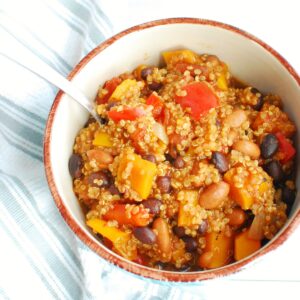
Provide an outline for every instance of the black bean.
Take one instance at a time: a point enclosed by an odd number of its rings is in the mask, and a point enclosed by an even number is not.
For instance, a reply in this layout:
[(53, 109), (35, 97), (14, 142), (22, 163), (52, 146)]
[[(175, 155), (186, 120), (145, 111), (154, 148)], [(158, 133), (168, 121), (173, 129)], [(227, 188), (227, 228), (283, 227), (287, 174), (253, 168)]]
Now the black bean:
[(229, 164), (227, 158), (223, 153), (216, 151), (217, 152), (213, 152), (211, 161), (219, 171), (221, 173), (225, 173), (229, 168)]
[(177, 226), (177, 225), (173, 227), (173, 233), (180, 238), (184, 237), (186, 235), (185, 232), (185, 228), (181, 226)]
[(182, 237), (182, 239), (185, 243), (185, 248), (188, 252), (192, 252), (196, 250), (197, 248), (197, 243), (195, 239), (189, 236), (186, 236)]
[(185, 163), (184, 159), (180, 156), (179, 156), (174, 160), (173, 164), (176, 169), (180, 169), (184, 168), (185, 164)]
[(159, 176), (157, 179), (157, 185), (161, 192), (162, 193), (166, 193), (170, 192), (171, 188), (171, 178), (168, 176)]
[(165, 156), (166, 160), (170, 162), (172, 165), (174, 161), (174, 157), (168, 153), (166, 153)]
[(149, 89), (153, 91), (159, 91), (163, 86), (163, 84), (162, 83), (154, 82), (150, 83), (152, 84), (148, 84)]
[(173, 161), (173, 160), (177, 158), (178, 154), (176, 145), (172, 143), (169, 145), (169, 153), (166, 155), (169, 155), (172, 159), (172, 163)]
[(111, 194), (114, 195), (120, 195), (120, 193), (118, 189), (115, 185), (116, 184), (111, 184), (108, 189)]
[(284, 186), (282, 190), (282, 199), (288, 206), (292, 206), (294, 203), (296, 197), (296, 193), (295, 190), (293, 190), (286, 186)]
[(191, 265), (187, 265), (189, 264), (185, 265), (184, 265), (179, 268), (176, 268), (176, 271), (181, 272), (186, 272), (190, 271), (191, 267)]
[[(109, 187), (111, 183), (110, 177), (107, 172), (103, 171), (99, 171), (99, 172), (92, 173), (89, 175), (88, 176), (88, 181), (89, 185), (93, 186), (94, 187)], [(100, 182), (102, 183), (98, 184), (98, 180), (102, 181)]]
[(156, 163), (156, 159), (155, 155), (151, 154), (146, 154), (148, 155), (143, 155), (143, 157), (142, 158), (149, 161), (153, 163)]
[(108, 119), (100, 116), (99, 119), (100, 119), (100, 123), (103, 125), (106, 125), (108, 123)]
[(164, 262), (158, 261), (155, 263), (155, 267), (160, 270), (164, 270), (168, 268), (169, 264)]
[(145, 208), (149, 209), (149, 212), (154, 215), (158, 215), (160, 212), (160, 208), (162, 204), (162, 201), (158, 199), (153, 198), (149, 198), (149, 199), (143, 201), (142, 203)]
[(284, 179), (284, 172), (281, 165), (280, 164), (277, 160), (273, 160), (269, 162), (263, 167), (266, 172), (273, 178), (274, 182), (274, 183), (278, 183)]
[(258, 111), (262, 108), (264, 102), (263, 100), (263, 96), (261, 92), (257, 89), (255, 88), (251, 88), (251, 93), (254, 94), (260, 94), (260, 95), (257, 100), (257, 103), (253, 106), (253, 110), (254, 109)]
[(150, 228), (146, 227), (137, 227), (133, 229), (133, 235), (140, 241), (145, 244), (154, 244), (156, 240), (156, 235)]
[(88, 120), (85, 124), (84, 126), (85, 128), (89, 126), (91, 124), (97, 121), (91, 116), (90, 116)]
[(69, 164), (68, 164), (70, 175), (71, 175), (73, 179), (81, 177), (82, 173), (83, 161), (82, 157), (78, 154), (75, 154), (73, 153), (70, 158), (69, 160)]
[(109, 111), (110, 111), (111, 108), (117, 105), (117, 102), (113, 101), (110, 101), (106, 106), (106, 110)]
[(265, 238), (261, 240), (261, 247), (265, 246), (269, 241), (269, 240)]
[(198, 230), (197, 230), (200, 235), (204, 235), (207, 231), (208, 227), (208, 222), (207, 220), (203, 220), (201, 224), (199, 225)]
[(261, 156), (265, 159), (269, 158), (275, 154), (277, 152), (279, 145), (277, 137), (273, 134), (269, 133), (271, 134), (268, 134), (264, 137), (260, 146), (261, 154)]
[(145, 80), (147, 79), (147, 76), (153, 73), (153, 68), (151, 67), (147, 67), (143, 69), (142, 68), (141, 74), (141, 78)]

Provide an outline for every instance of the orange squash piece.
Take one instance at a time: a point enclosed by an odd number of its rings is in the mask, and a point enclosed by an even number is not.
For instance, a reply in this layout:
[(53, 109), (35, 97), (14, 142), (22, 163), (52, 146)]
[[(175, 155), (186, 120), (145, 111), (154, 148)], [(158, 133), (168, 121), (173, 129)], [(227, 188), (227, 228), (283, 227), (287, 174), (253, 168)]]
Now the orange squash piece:
[(190, 190), (186, 190), (181, 192), (185, 193), (184, 194), (184, 198), (180, 202), (178, 217), (178, 226), (189, 226), (193, 225), (193, 216), (189, 210), (185, 210), (185, 205), (189, 205), (194, 208), (197, 206), (198, 202), (198, 195), (199, 195), (198, 191)]
[(239, 188), (235, 187), (234, 183), (233, 178), (235, 171), (235, 169), (231, 169), (224, 175), (224, 179), (230, 186), (230, 191), (229, 195), (241, 208), (245, 210), (249, 209), (252, 205), (254, 201), (253, 197), (250, 194), (247, 190), (246, 184), (243, 188)]
[(131, 238), (131, 233), (129, 232), (125, 232), (115, 227), (112, 227), (108, 226), (106, 221), (96, 218), (92, 219), (86, 221), (87, 225), (92, 228), (95, 232), (100, 234), (104, 237), (108, 239), (112, 242), (113, 246), (117, 253), (130, 260), (134, 260), (136, 258), (137, 254), (137, 250), (133, 248), (132, 251), (126, 251), (126, 246), (129, 241)]
[[(147, 210), (141, 206), (136, 205), (132, 205), (132, 213), (128, 214), (126, 210), (126, 204), (115, 204), (112, 209), (108, 210), (108, 212), (102, 216), (106, 220), (116, 220), (121, 225), (127, 224), (135, 226), (147, 226), (150, 222), (152, 220), (152, 216), (148, 213), (148, 210)], [(137, 207), (138, 209), (135, 208)]]
[(261, 248), (261, 242), (258, 240), (254, 240), (249, 238), (248, 235), (248, 230), (245, 231), (237, 235), (234, 240), (234, 257), (237, 261), (242, 259), (250, 255), (256, 251)]
[(142, 159), (139, 155), (135, 154), (131, 154), (132, 157), (129, 160), (126, 156), (121, 159), (118, 171), (117, 177), (119, 181), (122, 181), (122, 177), (123, 173), (126, 169), (129, 163), (132, 163), (131, 171), (129, 175), (129, 179), (132, 189), (136, 191), (142, 199), (146, 199), (150, 194), (154, 180), (154, 178), (157, 172), (157, 168), (155, 164), (149, 161)]
[[(233, 252), (233, 235), (228, 236), (223, 232), (219, 233), (215, 232), (210, 233), (206, 234), (206, 246), (203, 253), (199, 258), (199, 264), (201, 268), (211, 269), (221, 267), (229, 263), (231, 260)], [(207, 253), (209, 253), (209, 259), (200, 259), (204, 256), (208, 256)], [(205, 266), (203, 264), (205, 260)]]
[(194, 63), (197, 61), (198, 55), (192, 51), (187, 49), (182, 49), (184, 50), (167, 51), (162, 53), (163, 58), (167, 65), (174, 62), (182, 61), (188, 63)]

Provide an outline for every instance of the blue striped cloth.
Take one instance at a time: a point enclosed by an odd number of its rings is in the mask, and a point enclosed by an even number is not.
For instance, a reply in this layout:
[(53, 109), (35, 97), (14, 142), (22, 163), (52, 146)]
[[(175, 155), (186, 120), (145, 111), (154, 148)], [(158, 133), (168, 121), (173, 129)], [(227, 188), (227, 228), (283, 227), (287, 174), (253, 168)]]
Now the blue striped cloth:
[[(8, 60), (0, 54), (0, 244), (0, 299), (132, 299), (136, 300), (183, 299), (215, 299), (227, 295), (234, 299), (240, 299), (240, 293), (235, 297), (231, 290), (243, 291), (243, 299), (253, 299), (254, 292), (260, 289), (260, 296), (267, 298), (269, 291), (275, 291), (281, 298), (287, 289), (297, 295), (300, 280), (297, 268), (286, 273), (280, 271), (285, 265), (287, 249), (295, 249), (291, 257), (296, 257), (297, 243), (296, 235), (283, 250), (267, 258), (255, 268), (226, 278), (190, 285), (163, 283), (143, 279), (111, 265), (102, 259), (88, 248), (76, 237), (63, 220), (55, 205), (48, 188), (44, 172), (43, 159), (43, 137), (47, 116), (58, 89)], [(109, 1), (99, 0), (29, 0), (23, 1), (9, 0), (0, 2), (0, 52), (34, 63), (36, 56), (66, 76), (81, 58), (104, 39), (111, 35), (114, 29), (102, 9), (102, 4), (108, 6)], [(270, 271), (276, 263), (278, 269)], [(284, 288), (279, 283), (285, 283)]]

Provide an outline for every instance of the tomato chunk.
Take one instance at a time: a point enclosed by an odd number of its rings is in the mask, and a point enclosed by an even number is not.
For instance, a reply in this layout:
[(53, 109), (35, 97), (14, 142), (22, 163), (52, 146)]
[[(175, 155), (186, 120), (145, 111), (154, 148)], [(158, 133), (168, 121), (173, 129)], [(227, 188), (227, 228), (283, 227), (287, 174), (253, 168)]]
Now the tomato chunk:
[(119, 77), (115, 77), (111, 79), (107, 81), (106, 81), (103, 87), (106, 91), (107, 89), (107, 93), (103, 95), (97, 96), (97, 100), (96, 100), (98, 104), (103, 104), (107, 103), (110, 97), (116, 88), (122, 81)]
[(281, 132), (278, 132), (275, 134), (278, 140), (279, 144), (279, 151), (283, 154), (283, 158), (281, 159), (282, 163), (285, 163), (292, 159), (295, 156), (296, 152), (295, 148)]
[(139, 107), (135, 107), (137, 108), (126, 108), (121, 111), (112, 110), (107, 113), (109, 118), (116, 122), (118, 122), (122, 120), (134, 120), (146, 114), (146, 112), (143, 108)]
[(148, 105), (152, 105), (153, 107), (153, 112), (152, 110), (153, 117), (157, 120), (161, 115), (164, 105), (163, 103), (157, 94), (154, 92), (147, 98), (146, 103)]
[(190, 108), (189, 112), (193, 119), (197, 121), (212, 108), (218, 106), (218, 98), (213, 92), (205, 83), (201, 82), (198, 82), (187, 85), (181, 89), (186, 92), (186, 96), (175, 96), (175, 101), (180, 104), (184, 108)]

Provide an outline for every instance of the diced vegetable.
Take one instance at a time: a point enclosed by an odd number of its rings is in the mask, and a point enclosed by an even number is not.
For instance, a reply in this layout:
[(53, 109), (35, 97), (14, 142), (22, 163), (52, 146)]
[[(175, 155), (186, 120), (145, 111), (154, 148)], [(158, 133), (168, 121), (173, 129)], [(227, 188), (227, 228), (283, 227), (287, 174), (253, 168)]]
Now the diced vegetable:
[[(198, 198), (199, 194), (198, 191), (192, 190), (185, 190), (180, 192), (183, 193), (183, 198), (180, 202), (178, 217), (178, 226), (190, 226), (197, 223), (193, 223), (193, 216), (191, 212), (193, 212), (198, 204)], [(189, 207), (190, 209), (188, 210), (187, 211), (185, 207)]]
[(197, 121), (212, 108), (217, 107), (219, 102), (217, 97), (209, 87), (205, 83), (201, 82), (197, 82), (188, 85), (182, 88), (182, 92), (187, 95), (181, 96), (175, 96), (175, 101), (181, 105), (183, 109), (187, 108), (189, 109), (189, 113), (195, 121)]
[(245, 210), (249, 209), (252, 205), (254, 201), (253, 197), (250, 194), (245, 186), (242, 188), (237, 188), (234, 183), (233, 177), (235, 174), (235, 169), (231, 169), (224, 175), (224, 179), (230, 186), (230, 192), (229, 194), (232, 199), (238, 204), (239, 204), (241, 208)]
[(142, 153), (143, 151), (142, 147), (140, 146), (139, 142), (142, 141), (145, 134), (146, 130), (145, 128), (136, 128), (135, 132), (130, 135), (130, 138), (135, 149), (138, 153)]
[(295, 148), (294, 147), (289, 141), (281, 132), (278, 132), (275, 134), (278, 140), (279, 146), (279, 151), (282, 155), (282, 157), (281, 162), (284, 163), (288, 162), (290, 160), (295, 156), (296, 152)]
[(112, 209), (108, 210), (108, 212), (102, 216), (106, 220), (115, 220), (119, 223), (117, 224), (123, 225), (125, 224), (140, 227), (147, 226), (152, 219), (152, 217), (146, 209), (141, 206), (137, 205), (133, 205), (119, 204), (115, 204)]
[(171, 237), (169, 231), (169, 227), (167, 222), (165, 219), (158, 217), (153, 223), (153, 228), (157, 233), (157, 241), (158, 247), (165, 261), (171, 259), (171, 252), (172, 242)]
[(107, 92), (108, 93), (99, 93), (96, 100), (98, 104), (103, 104), (107, 103), (112, 94), (116, 88), (122, 81), (119, 77), (115, 77), (110, 80), (106, 81), (103, 87)]
[(142, 79), (141, 73), (143, 69), (145, 69), (147, 66), (143, 64), (139, 65), (134, 71), (135, 72), (133, 72), (136, 77), (140, 80)]
[[(229, 263), (232, 257), (233, 251), (233, 235), (228, 236), (223, 232), (220, 233), (213, 232), (205, 234), (206, 241), (206, 245), (203, 254), (200, 255), (199, 261), (200, 267), (209, 269), (221, 267)], [(205, 260), (200, 258), (204, 255), (208, 256), (206, 253), (209, 253), (209, 258)], [(204, 263), (205, 261), (205, 265), (201, 265)]]
[(118, 170), (118, 174), (117, 176), (119, 181), (123, 181), (123, 174), (125, 169), (127, 168), (128, 164), (132, 164), (132, 168), (128, 178), (131, 184), (131, 188), (137, 192), (142, 199), (146, 199), (149, 195), (151, 191), (155, 176), (156, 176), (157, 168), (155, 164), (149, 161), (143, 159), (138, 155), (132, 154), (129, 160), (128, 156), (123, 157), (120, 163)]
[(136, 249), (132, 249), (132, 251), (126, 251), (126, 246), (128, 242), (131, 238), (131, 233), (122, 231), (116, 227), (112, 227), (108, 226), (106, 221), (96, 218), (88, 220), (87, 221), (87, 225), (93, 229), (96, 232), (100, 234), (104, 237), (108, 239), (113, 243), (113, 247), (114, 247), (116, 251), (124, 257), (130, 260), (134, 260), (136, 257), (137, 253)]
[(248, 230), (247, 230), (235, 236), (234, 245), (234, 257), (237, 261), (242, 259), (250, 255), (259, 249), (260, 249), (261, 245), (260, 241), (256, 240), (250, 239), (248, 235)]
[(132, 88), (136, 86), (137, 86), (137, 81), (133, 79), (126, 79), (120, 83), (115, 89), (113, 93), (111, 95), (109, 99), (117, 100), (121, 100), (122, 96), (123, 96)]
[(164, 105), (160, 98), (159, 97), (156, 92), (154, 92), (147, 98), (146, 103), (148, 105), (152, 105), (153, 107), (152, 113), (154, 118), (157, 120), (161, 115)]
[(222, 73), (220, 77), (217, 80), (217, 84), (218, 88), (221, 88), (219, 89), (226, 91), (224, 90), (228, 90), (228, 85), (227, 80), (225, 76), (226, 75)]
[(263, 213), (258, 213), (254, 218), (248, 232), (248, 237), (255, 240), (262, 240), (264, 237), (264, 232), (265, 218), (265, 214)]
[(121, 111), (112, 110), (108, 111), (108, 117), (114, 121), (114, 122), (118, 122), (122, 120), (135, 120), (140, 117), (146, 114), (146, 111), (141, 107), (137, 107), (135, 108), (126, 108)]
[(89, 160), (95, 160), (99, 168), (107, 168), (109, 164), (111, 164), (113, 161), (113, 156), (108, 152), (101, 149), (92, 149), (86, 152)]
[(166, 133), (165, 129), (163, 125), (157, 122), (155, 123), (154, 123), (153, 127), (153, 131), (154, 133), (163, 143), (167, 145), (169, 143), (169, 139)]
[(162, 55), (167, 65), (173, 62), (184, 61), (182, 62), (190, 63), (194, 63), (197, 61), (198, 55), (192, 51), (191, 50), (183, 49), (184, 50), (169, 51), (163, 52)]
[(251, 126), (255, 130), (260, 129), (261, 134), (266, 133), (273, 133), (280, 132), (286, 137), (291, 137), (295, 133), (296, 129), (295, 125), (291, 121), (285, 112), (281, 111), (279, 107), (266, 103), (265, 103), (254, 121)]
[(111, 139), (109, 135), (109, 134), (102, 132), (96, 132), (93, 142), (93, 145), (96, 146), (111, 147), (112, 145)]

